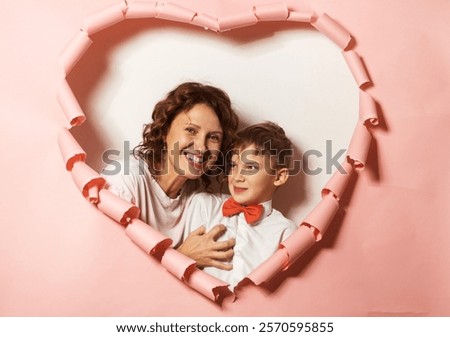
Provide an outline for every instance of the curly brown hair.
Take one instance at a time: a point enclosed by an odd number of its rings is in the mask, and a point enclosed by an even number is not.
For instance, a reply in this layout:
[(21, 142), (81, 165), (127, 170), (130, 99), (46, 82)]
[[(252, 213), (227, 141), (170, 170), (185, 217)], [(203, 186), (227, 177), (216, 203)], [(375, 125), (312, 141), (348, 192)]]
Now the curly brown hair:
[(143, 141), (137, 146), (133, 150), (135, 157), (142, 159), (146, 162), (152, 175), (158, 175), (158, 168), (164, 161), (165, 139), (171, 124), (174, 119), (179, 113), (188, 111), (198, 104), (205, 104), (212, 108), (216, 114), (220, 122), (223, 132), (223, 137), (220, 152), (212, 172), (211, 169), (200, 177), (205, 188), (211, 184), (210, 176), (214, 176), (218, 179), (225, 170), (225, 155), (230, 149), (232, 144), (236, 138), (236, 132), (239, 120), (231, 105), (230, 97), (222, 90), (212, 86), (194, 82), (184, 82), (168, 93), (166, 97), (155, 105), (152, 115), (152, 122), (148, 124), (144, 125), (143, 136)]

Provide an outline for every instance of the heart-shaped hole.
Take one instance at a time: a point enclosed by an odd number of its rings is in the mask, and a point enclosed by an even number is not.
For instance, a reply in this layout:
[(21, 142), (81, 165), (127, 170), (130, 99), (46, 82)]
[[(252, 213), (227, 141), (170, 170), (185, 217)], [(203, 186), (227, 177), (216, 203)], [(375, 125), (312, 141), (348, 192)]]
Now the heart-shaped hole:
[[(377, 122), (371, 97), (360, 89), (360, 112), (369, 114), (360, 118), (346, 159), (341, 150), (346, 149), (356, 120), (358, 89), (346, 66), (346, 60), (359, 85), (366, 83), (365, 74), (357, 56), (350, 50), (341, 57), (341, 49), (305, 22), (310, 20), (343, 48), (346, 31), (326, 15), (318, 18), (311, 14), (289, 11), (283, 3), (255, 8), (228, 18), (216, 19), (169, 4), (163, 5), (136, 2), (126, 6), (121, 3), (110, 7), (88, 18), (84, 29), (66, 50), (71, 50), (88, 51), (75, 67), (66, 60), (65, 68), (70, 71), (67, 77), (70, 87), (65, 83), (59, 95), (61, 104), (68, 115), (78, 109), (78, 102), (89, 117), (81, 127), (75, 128), (73, 133), (89, 155), (89, 165), (98, 170), (103, 166), (102, 155), (106, 149), (115, 149), (122, 157), (140, 141), (138, 130), (147, 122), (153, 105), (176, 83), (187, 80), (209, 81), (229, 93), (245, 125), (264, 120), (273, 120), (281, 125), (296, 146), (297, 173), (275, 197), (275, 206), (296, 222), (303, 225), (273, 256), (249, 277), (254, 283), (260, 284), (290, 265), (323, 234), (336, 211), (348, 177), (336, 171), (339, 162), (350, 172), (359, 165), (363, 165), (370, 135), (364, 125), (366, 121)], [(84, 164), (84, 152), (66, 130), (59, 139), (67, 165), (85, 196), (95, 204), (100, 198), (99, 209), (123, 224), (131, 223), (127, 228), (128, 235), (149, 254), (164, 254), (163, 264), (168, 270), (211, 299), (217, 300), (225, 285), (192, 268), (192, 262), (168, 247), (170, 242), (148, 226), (138, 221), (135, 207), (117, 200), (110, 205), (101, 200), (115, 199), (103, 187), (94, 171)], [(191, 13), (194, 20), (210, 18), (209, 23), (214, 30), (215, 24), (235, 25), (239, 28), (219, 35), (190, 25), (170, 22), (151, 18), (155, 17), (187, 22)], [(120, 12), (130, 17), (139, 13), (150, 18), (129, 20), (97, 33), (111, 22), (120, 21)], [(240, 25), (257, 23), (265, 18), (276, 19), (283, 22), (260, 23), (256, 26), (241, 28)], [(70, 120), (75, 124), (83, 120), (82, 115)], [(70, 88), (75, 94), (79, 102), (73, 100)], [(331, 172), (336, 175), (330, 180)]]

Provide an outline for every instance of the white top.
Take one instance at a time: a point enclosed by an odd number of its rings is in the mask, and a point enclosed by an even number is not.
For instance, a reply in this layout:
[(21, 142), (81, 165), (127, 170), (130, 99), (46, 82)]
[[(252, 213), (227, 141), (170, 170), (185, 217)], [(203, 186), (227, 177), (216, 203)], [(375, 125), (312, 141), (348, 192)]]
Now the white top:
[(122, 170), (112, 175), (107, 173), (116, 169), (113, 165), (107, 167), (102, 171), (102, 175), (107, 181), (109, 190), (123, 199), (137, 206), (140, 210), (140, 219), (173, 240), (173, 245), (177, 246), (182, 242), (183, 228), (184, 223), (183, 218), (185, 209), (194, 193), (188, 193), (184, 188), (176, 199), (169, 198), (164, 191), (152, 176), (145, 162), (130, 157), (129, 168), (122, 162), (120, 162)]
[(218, 240), (220, 241), (229, 239), (234, 237), (237, 240), (234, 248), (233, 267), (232, 271), (226, 271), (211, 267), (204, 268), (204, 271), (228, 283), (232, 289), (247, 275), (272, 255), (279, 248), (279, 243), (283, 241), (298, 228), (291, 220), (286, 218), (278, 211), (272, 208), (272, 201), (268, 201), (262, 204), (264, 208), (264, 212), (260, 220), (252, 225), (247, 224), (243, 213), (228, 217), (223, 216), (222, 209), (222, 204), (231, 196), (227, 195), (215, 195), (207, 193), (198, 193), (192, 199), (186, 211), (186, 215), (185, 236), (202, 225), (209, 229), (218, 224), (224, 224), (227, 228), (227, 232)]

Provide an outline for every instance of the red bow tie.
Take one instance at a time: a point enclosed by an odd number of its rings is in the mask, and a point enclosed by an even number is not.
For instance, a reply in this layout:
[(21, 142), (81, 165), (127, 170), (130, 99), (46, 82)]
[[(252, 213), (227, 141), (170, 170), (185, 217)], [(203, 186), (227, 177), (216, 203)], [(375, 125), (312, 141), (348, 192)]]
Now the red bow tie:
[(248, 224), (252, 224), (260, 219), (263, 212), (263, 206), (259, 204), (255, 205), (243, 206), (235, 201), (233, 198), (229, 198), (223, 205), (222, 209), (223, 215), (229, 217), (242, 212), (244, 213), (244, 216)]

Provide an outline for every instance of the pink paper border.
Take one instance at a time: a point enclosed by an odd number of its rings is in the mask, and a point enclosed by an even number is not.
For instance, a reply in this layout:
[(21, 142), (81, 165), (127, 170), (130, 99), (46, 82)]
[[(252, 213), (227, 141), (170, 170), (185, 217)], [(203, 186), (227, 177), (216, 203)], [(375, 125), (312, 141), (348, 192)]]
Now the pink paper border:
[[(124, 0), (110, 6), (87, 17), (83, 27), (70, 42), (60, 55), (61, 64), (66, 77), (92, 44), (91, 35), (126, 19), (140, 18), (159, 19), (186, 23), (221, 33), (225, 31), (256, 24), (263, 21), (307, 22), (329, 38), (343, 50), (343, 55), (360, 90), (360, 117), (347, 152), (346, 172), (336, 172), (322, 190), (322, 200), (301, 223), (297, 231), (280, 245), (280, 249), (274, 255), (278, 259), (270, 259), (254, 270), (245, 278), (257, 285), (267, 282), (280, 271), (287, 269), (316, 241), (321, 240), (339, 207), (340, 199), (345, 190), (348, 181), (355, 171), (364, 168), (371, 140), (370, 128), (376, 126), (378, 121), (373, 97), (364, 90), (372, 83), (358, 53), (350, 48), (352, 36), (345, 28), (325, 13), (317, 17), (314, 13), (291, 11), (283, 1), (265, 6), (257, 5), (245, 11), (224, 17), (216, 18), (206, 13), (197, 13), (169, 2), (161, 3), (145, 1), (139, 1), (129, 4)], [(216, 291), (225, 287), (223, 282), (193, 267), (196, 262), (186, 258), (180, 258), (172, 249), (170, 254), (163, 254), (169, 249), (168, 238), (156, 235), (153, 240), (143, 240), (145, 249), (137, 236), (142, 232), (135, 232), (132, 240), (150, 255), (162, 256), (163, 265), (183, 282), (213, 301), (220, 302), (223, 296), (234, 296), (228, 291)], [(95, 205), (102, 205), (99, 210), (105, 210), (116, 206), (101, 204), (101, 190), (105, 188), (103, 179), (94, 173), (85, 162), (86, 155), (66, 129), (61, 132), (58, 141), (67, 171), (71, 171), (74, 180), (85, 198)], [(68, 128), (82, 124), (86, 118), (66, 80), (64, 80), (58, 94), (58, 100), (68, 120)], [(131, 208), (125, 207), (123, 216), (115, 215), (116, 222), (128, 227), (139, 214), (137, 207)], [(71, 168), (75, 166), (83, 168), (83, 175), (77, 175), (78, 171)], [(195, 278), (195, 282), (190, 282), (190, 275), (206, 274)], [(207, 284), (201, 282), (202, 278), (207, 280)], [(70, 148), (66, 148), (66, 144), (70, 144)], [(77, 161), (83, 165), (76, 165)]]

